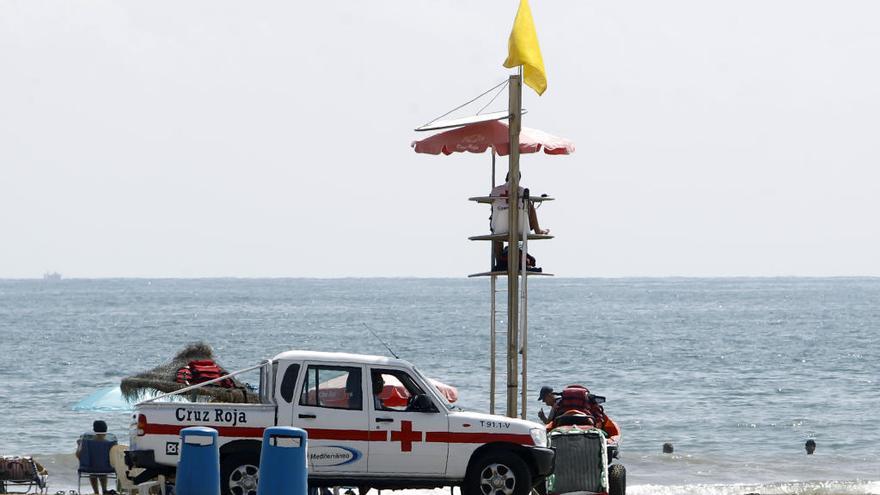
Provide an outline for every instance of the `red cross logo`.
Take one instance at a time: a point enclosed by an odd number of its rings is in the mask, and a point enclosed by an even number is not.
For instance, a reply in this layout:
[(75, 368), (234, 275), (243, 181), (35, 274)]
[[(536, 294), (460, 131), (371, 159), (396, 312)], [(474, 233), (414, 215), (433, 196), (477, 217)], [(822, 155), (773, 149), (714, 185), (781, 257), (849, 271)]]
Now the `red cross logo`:
[(405, 420), (401, 422), (401, 431), (391, 431), (391, 441), (401, 441), (401, 452), (412, 452), (412, 441), (422, 442), (422, 431), (413, 431), (412, 426), (412, 421)]

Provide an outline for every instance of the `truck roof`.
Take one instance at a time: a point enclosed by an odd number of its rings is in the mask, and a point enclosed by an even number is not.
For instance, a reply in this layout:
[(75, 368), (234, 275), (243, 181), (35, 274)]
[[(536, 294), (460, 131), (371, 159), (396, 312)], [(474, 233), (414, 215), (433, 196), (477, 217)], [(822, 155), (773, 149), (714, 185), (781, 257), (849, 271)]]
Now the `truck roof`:
[(337, 361), (366, 364), (401, 365), (411, 367), (408, 362), (398, 359), (381, 356), (359, 354), (330, 352), (295, 350), (290, 350), (276, 355), (272, 360), (287, 360), (300, 361), (304, 360)]

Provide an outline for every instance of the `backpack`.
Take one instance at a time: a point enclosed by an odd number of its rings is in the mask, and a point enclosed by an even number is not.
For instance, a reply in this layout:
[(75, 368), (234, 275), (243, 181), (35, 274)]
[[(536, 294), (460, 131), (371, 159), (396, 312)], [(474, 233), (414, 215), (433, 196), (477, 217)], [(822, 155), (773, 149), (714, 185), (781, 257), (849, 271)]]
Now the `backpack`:
[(559, 414), (574, 410), (583, 412), (589, 414), (591, 412), (588, 389), (578, 385), (573, 385), (563, 389), (558, 405)]
[(213, 360), (195, 360), (188, 363), (188, 367), (192, 374), (192, 383), (200, 383), (218, 378), (223, 375), (223, 371)]
[[(212, 360), (196, 360), (189, 362), (187, 366), (179, 369), (176, 374), (176, 381), (180, 383), (197, 384), (216, 379), (226, 374), (226, 371), (221, 368)], [(234, 384), (230, 377), (212, 384), (226, 388), (234, 388)]]

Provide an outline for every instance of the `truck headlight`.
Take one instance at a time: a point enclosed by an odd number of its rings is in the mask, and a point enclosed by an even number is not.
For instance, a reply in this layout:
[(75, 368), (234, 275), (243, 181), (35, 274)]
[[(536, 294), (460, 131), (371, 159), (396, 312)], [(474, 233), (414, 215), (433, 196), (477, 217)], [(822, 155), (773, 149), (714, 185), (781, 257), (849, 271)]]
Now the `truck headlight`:
[(534, 428), (530, 430), (531, 437), (535, 446), (542, 447), (547, 447), (547, 434), (545, 428)]

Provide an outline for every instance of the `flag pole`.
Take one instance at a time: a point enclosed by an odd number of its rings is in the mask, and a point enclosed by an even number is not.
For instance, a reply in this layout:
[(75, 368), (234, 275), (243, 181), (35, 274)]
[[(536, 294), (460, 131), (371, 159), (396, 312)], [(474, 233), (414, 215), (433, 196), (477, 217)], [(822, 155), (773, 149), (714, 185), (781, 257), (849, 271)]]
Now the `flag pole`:
[(521, 124), (522, 76), (521, 71), (516, 75), (511, 75), (509, 79), (509, 146), (508, 213), (509, 217), (507, 266), (508, 286), (507, 376), (507, 416), (514, 418), (518, 416), (518, 377), (519, 373), (518, 358), (519, 284), (520, 252), (518, 244), (520, 234), (519, 229), (519, 143)]

